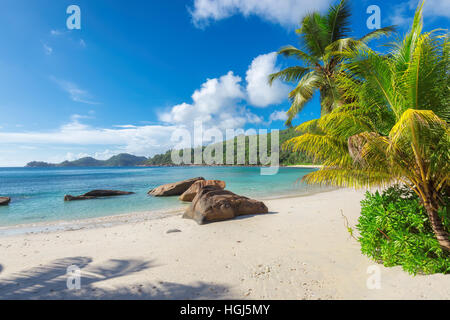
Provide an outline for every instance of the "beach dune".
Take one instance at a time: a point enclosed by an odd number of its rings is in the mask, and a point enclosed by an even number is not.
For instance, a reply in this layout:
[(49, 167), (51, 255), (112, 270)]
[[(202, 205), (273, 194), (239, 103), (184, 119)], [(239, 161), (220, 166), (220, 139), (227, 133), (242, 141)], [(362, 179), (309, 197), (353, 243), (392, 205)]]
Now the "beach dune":
[[(240, 217), (233, 220), (199, 226), (194, 221), (181, 219), (181, 212), (157, 219), (150, 219), (151, 213), (138, 220), (119, 218), (111, 217), (94, 227), (78, 230), (4, 236), (0, 238), (0, 299), (248, 299), (450, 299), (450, 277), (440, 274), (428, 276), (411, 276), (398, 267), (387, 268), (375, 263), (360, 253), (360, 245), (347, 233), (345, 215), (351, 227), (357, 223), (363, 192), (346, 189), (342, 189), (305, 196), (265, 201), (269, 209), (268, 214)], [(71, 265), (70, 271), (80, 269), (80, 287), (69, 290), (76, 273), (66, 274)], [(370, 285), (375, 276), (379, 281), (379, 286)]]

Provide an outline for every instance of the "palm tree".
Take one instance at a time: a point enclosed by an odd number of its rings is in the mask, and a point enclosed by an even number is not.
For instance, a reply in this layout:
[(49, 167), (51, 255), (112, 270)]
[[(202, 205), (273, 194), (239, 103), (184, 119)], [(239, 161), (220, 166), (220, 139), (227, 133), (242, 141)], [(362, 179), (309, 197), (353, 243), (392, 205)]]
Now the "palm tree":
[(305, 66), (297, 66), (289, 67), (279, 72), (269, 75), (269, 81), (270, 85), (275, 79), (296, 83), (296, 87), (289, 95), (292, 104), (287, 113), (288, 117), (286, 125), (290, 126), (293, 119), (303, 108), (317, 90), (320, 92), (321, 104), (321, 115), (327, 114), (342, 103), (341, 95), (335, 83), (335, 77), (341, 60), (335, 52), (350, 46), (356, 42), (367, 43), (371, 40), (390, 33), (394, 31), (394, 27), (388, 27), (376, 30), (357, 40), (348, 38), (351, 12), (348, 0), (341, 0), (339, 4), (332, 6), (324, 16), (317, 12), (306, 15), (303, 19), (300, 28), (296, 30), (305, 48), (301, 50), (293, 46), (286, 46), (279, 50), (278, 54), (288, 57), (293, 57), (302, 61)]
[(324, 162), (323, 169), (309, 174), (304, 178), (306, 182), (351, 187), (385, 186), (394, 182), (401, 182), (409, 186), (419, 197), (427, 213), (431, 227), (442, 249), (450, 252), (450, 238), (438, 214), (439, 207), (443, 205), (443, 196), (449, 191), (450, 159), (450, 137), (449, 133), (450, 107), (450, 98), (449, 93), (450, 84), (449, 33), (440, 34), (436, 31), (422, 34), (422, 2), (417, 9), (411, 31), (403, 39), (392, 44), (392, 50), (386, 55), (380, 55), (365, 47), (359, 46), (343, 50), (342, 55), (344, 59), (337, 81), (345, 99), (353, 102), (339, 106), (324, 117), (304, 123), (297, 128), (303, 135), (289, 140), (285, 146), (296, 151), (302, 151)]

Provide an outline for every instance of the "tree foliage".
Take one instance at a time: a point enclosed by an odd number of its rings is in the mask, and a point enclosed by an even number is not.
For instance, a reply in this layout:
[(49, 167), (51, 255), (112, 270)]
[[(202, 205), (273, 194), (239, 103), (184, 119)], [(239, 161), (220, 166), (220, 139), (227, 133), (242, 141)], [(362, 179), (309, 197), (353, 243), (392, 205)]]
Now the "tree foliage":
[(288, 141), (284, 147), (297, 152), (304, 152), (325, 165), (323, 169), (307, 175), (304, 180), (308, 182), (350, 187), (385, 186), (397, 182), (401, 182), (409, 186), (419, 197), (426, 210), (436, 236), (443, 249), (450, 250), (449, 234), (436, 214), (443, 201), (441, 194), (449, 191), (450, 146), (449, 125), (449, 95), (450, 79), (448, 34), (441, 31), (422, 33), (422, 2), (416, 12), (411, 30), (405, 37), (390, 44), (390, 52), (383, 54), (375, 52), (362, 43), (345, 48), (339, 54), (342, 60), (336, 79), (339, 89), (347, 103), (340, 105), (321, 118), (304, 123), (296, 129), (303, 134)]
[(291, 106), (287, 113), (288, 117), (286, 123), (289, 127), (296, 116), (312, 98), (316, 91), (320, 91), (321, 105), (321, 114), (326, 115), (346, 101), (337, 86), (336, 79), (341, 60), (340, 52), (348, 48), (353, 48), (357, 44), (364, 44), (383, 35), (387, 35), (394, 31), (394, 27), (388, 27), (373, 31), (360, 39), (349, 38), (351, 9), (348, 0), (341, 0), (337, 5), (331, 6), (327, 13), (323, 15), (317, 12), (310, 13), (303, 18), (300, 28), (296, 30), (303, 47), (299, 49), (292, 45), (281, 48), (278, 53), (283, 56), (297, 59), (302, 62), (304, 66), (292, 66), (268, 76), (270, 85), (277, 79), (295, 84), (296, 86), (289, 95)]
[[(289, 128), (279, 132), (280, 148), (279, 153), (279, 161), (280, 165), (310, 164), (312, 163), (312, 159), (303, 152), (292, 152), (289, 150), (282, 150), (281, 145), (299, 134), (293, 128)], [(174, 165), (172, 158), (172, 149), (163, 154), (158, 154), (152, 157), (147, 161), (147, 165), (155, 166), (168, 165), (166, 166)], [(245, 146), (244, 153), (245, 161), (241, 165), (250, 165), (249, 146), (249, 136), (245, 136)], [(237, 147), (237, 138), (233, 138), (234, 148), (234, 164), (238, 164), (237, 159), (238, 148)], [(271, 156), (271, 133), (268, 133), (267, 138), (267, 144), (268, 156)], [(224, 142), (223, 147), (223, 164), (226, 164), (227, 154), (226, 145)], [(191, 154), (191, 163), (194, 163), (194, 151), (192, 148), (185, 151)], [(256, 165), (262, 165), (260, 160), (258, 157)], [(179, 156), (183, 155), (181, 150), (179, 150)], [(206, 147), (204, 145), (201, 150), (204, 151)], [(258, 142), (257, 146), (259, 147), (259, 137), (258, 137)], [(202, 164), (205, 164), (204, 158)]]

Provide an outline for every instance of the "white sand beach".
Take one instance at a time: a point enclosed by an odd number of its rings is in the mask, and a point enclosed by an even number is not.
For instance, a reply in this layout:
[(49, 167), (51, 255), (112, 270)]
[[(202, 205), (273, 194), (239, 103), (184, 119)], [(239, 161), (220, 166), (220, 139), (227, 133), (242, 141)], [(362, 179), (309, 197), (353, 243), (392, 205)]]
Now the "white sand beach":
[[(278, 199), (266, 201), (270, 214), (242, 217), (235, 220), (199, 226), (194, 221), (182, 219), (180, 214), (158, 219), (122, 220), (107, 226), (70, 231), (58, 231), (43, 233), (0, 237), (0, 299), (79, 299), (250, 299), (450, 299), (450, 277), (440, 274), (429, 276), (411, 276), (398, 267), (386, 268), (371, 261), (360, 253), (359, 245), (347, 232), (341, 209), (352, 227), (356, 224), (363, 192), (345, 189), (301, 197)], [(77, 265), (81, 270), (81, 290), (68, 290), (66, 270), (69, 265)], [(366, 282), (370, 275), (367, 271), (372, 264), (380, 267), (381, 289), (368, 289)], [(166, 233), (174, 228), (182, 232)]]

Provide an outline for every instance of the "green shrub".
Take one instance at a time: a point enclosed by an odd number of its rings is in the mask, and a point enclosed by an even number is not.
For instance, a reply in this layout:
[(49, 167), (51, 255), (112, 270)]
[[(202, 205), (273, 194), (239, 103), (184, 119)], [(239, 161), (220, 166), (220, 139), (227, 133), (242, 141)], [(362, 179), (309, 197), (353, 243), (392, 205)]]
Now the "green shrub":
[[(361, 203), (362, 209), (357, 228), (360, 233), (359, 240), (362, 253), (383, 264), (388, 267), (400, 265), (406, 271), (412, 274), (422, 273), (426, 274), (437, 273), (450, 273), (450, 254), (441, 249), (430, 226), (426, 212), (416, 195), (404, 188), (396, 186), (385, 190), (381, 195), (378, 191), (374, 193), (367, 192), (365, 198)], [(450, 219), (447, 211), (448, 205), (439, 211), (445, 227), (450, 230)]]

